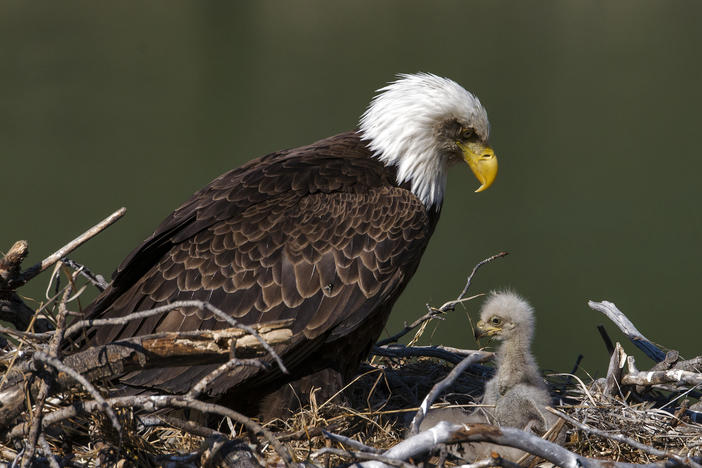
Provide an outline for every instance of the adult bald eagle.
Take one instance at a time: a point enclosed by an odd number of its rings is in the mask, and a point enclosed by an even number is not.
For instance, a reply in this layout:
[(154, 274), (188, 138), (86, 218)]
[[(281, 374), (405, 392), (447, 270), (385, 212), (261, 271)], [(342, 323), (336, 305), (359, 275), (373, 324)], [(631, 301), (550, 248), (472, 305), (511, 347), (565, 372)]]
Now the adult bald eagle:
[[(245, 366), (215, 381), (209, 388), (210, 395), (225, 398), (237, 408), (275, 416), (297, 397), (261, 405), (264, 397), (293, 381), (303, 395), (312, 383), (332, 391), (353, 374), (383, 330), (392, 306), (416, 269), (438, 219), (444, 194), (447, 166), (464, 159), (481, 183), (478, 192), (490, 186), (497, 173), (497, 161), (487, 142), (489, 130), (487, 114), (477, 98), (449, 79), (423, 73), (403, 76), (381, 89), (361, 118), (359, 130), (336, 135), (305, 146), (269, 154), (219, 176), (167, 217), (148, 238), (121, 263), (109, 287), (86, 309), (87, 318), (117, 317), (176, 301), (196, 299), (209, 302), (247, 325), (293, 317), (293, 338), (290, 344), (277, 349), (292, 374), (284, 377), (277, 369), (265, 372)], [(103, 344), (125, 338), (159, 332), (225, 328), (229, 325), (204, 311), (177, 309), (165, 314), (117, 326), (97, 327), (88, 333), (88, 344)], [(210, 365), (138, 371), (121, 377), (121, 384), (138, 390), (182, 393), (215, 367)]]

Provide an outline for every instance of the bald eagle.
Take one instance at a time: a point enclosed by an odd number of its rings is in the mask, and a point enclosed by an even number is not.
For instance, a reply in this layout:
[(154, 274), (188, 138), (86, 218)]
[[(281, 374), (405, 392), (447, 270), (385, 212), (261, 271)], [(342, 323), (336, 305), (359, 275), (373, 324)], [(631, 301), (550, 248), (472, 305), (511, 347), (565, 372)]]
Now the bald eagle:
[[(289, 344), (277, 348), (291, 375), (244, 366), (212, 382), (209, 394), (249, 413), (275, 416), (305, 394), (312, 384), (333, 392), (355, 372), (384, 328), (391, 308), (415, 271), (439, 217), (445, 189), (447, 166), (464, 159), (480, 182), (479, 192), (492, 184), (497, 172), (496, 156), (488, 144), (489, 122), (480, 100), (452, 80), (425, 73), (404, 75), (380, 89), (361, 119), (359, 129), (326, 138), (309, 145), (268, 154), (218, 177), (169, 215), (143, 243), (129, 254), (114, 274), (110, 286), (84, 311), (87, 318), (118, 317), (180, 300), (207, 301), (246, 325), (293, 318), (293, 337)], [(159, 332), (225, 328), (230, 325), (209, 313), (194, 309), (176, 309), (164, 314), (119, 325), (90, 329), (86, 345), (104, 344), (131, 337)], [(141, 370), (119, 377), (122, 386), (137, 391), (184, 393), (216, 365)], [(299, 394), (269, 400), (282, 388), (291, 388)]]

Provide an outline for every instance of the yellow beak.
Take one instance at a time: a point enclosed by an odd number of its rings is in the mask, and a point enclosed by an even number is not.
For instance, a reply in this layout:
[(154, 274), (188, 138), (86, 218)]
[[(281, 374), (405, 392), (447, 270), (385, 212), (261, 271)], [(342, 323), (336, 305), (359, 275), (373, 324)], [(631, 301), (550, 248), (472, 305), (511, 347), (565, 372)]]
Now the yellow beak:
[(494, 335), (500, 332), (501, 328), (492, 326), (488, 324), (481, 320), (480, 319), (476, 325), (475, 334), (476, 339), (484, 337), (489, 337)]
[(496, 156), (492, 148), (478, 142), (466, 142), (468, 143), (457, 142), (458, 146), (462, 150), (464, 159), (467, 163), (476, 177), (482, 185), (474, 192), (480, 192), (488, 188), (493, 182), (496, 177), (498, 170), (498, 164)]

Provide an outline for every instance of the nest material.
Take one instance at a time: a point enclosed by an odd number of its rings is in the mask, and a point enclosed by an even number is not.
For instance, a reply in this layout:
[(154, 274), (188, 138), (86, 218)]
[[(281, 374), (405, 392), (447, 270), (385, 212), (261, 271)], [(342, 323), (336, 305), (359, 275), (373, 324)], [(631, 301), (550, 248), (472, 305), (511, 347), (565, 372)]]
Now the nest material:
[[(312, 404), (284, 420), (271, 421), (267, 426), (300, 462), (306, 461), (325, 466), (334, 466), (350, 462), (354, 458), (331, 454), (316, 456), (318, 450), (337, 445), (324, 436), (322, 429), (351, 438), (368, 446), (384, 450), (402, 441), (406, 434), (408, 423), (425, 394), (450, 371), (451, 365), (429, 358), (401, 360), (384, 360), (364, 367), (362, 374), (347, 386), (344, 392), (328, 402), (317, 401), (312, 394)], [(104, 463), (128, 466), (217, 466), (217, 437), (213, 439), (162, 423), (154, 427), (153, 416), (125, 409), (117, 412), (123, 427), (121, 437), (101, 413), (64, 422), (48, 433), (46, 437), (54, 452), (66, 465), (91, 466)], [(702, 449), (702, 426), (693, 422), (683, 413), (676, 415), (668, 407), (660, 409), (661, 393), (648, 400), (637, 394), (614, 397), (606, 396), (595, 381), (587, 387), (577, 379), (560, 376), (549, 378), (552, 390), (563, 402), (556, 407), (588, 427), (615, 434), (621, 434), (649, 446), (682, 456), (699, 456)], [(663, 460), (623, 443), (583, 430), (569, 427), (566, 448), (587, 457), (638, 463), (650, 463)], [(485, 380), (489, 377), (489, 368), (477, 366), (459, 378), (441, 404), (473, 405)], [(270, 446), (249, 435), (243, 426), (221, 419), (217, 431), (239, 441), (240, 447), (251, 447), (257, 462), (263, 465), (283, 464), (279, 456)], [(73, 393), (56, 396), (45, 411), (83, 398), (90, 399), (90, 394)], [(9, 463), (17, 452), (10, 446), (1, 446), (0, 459)]]

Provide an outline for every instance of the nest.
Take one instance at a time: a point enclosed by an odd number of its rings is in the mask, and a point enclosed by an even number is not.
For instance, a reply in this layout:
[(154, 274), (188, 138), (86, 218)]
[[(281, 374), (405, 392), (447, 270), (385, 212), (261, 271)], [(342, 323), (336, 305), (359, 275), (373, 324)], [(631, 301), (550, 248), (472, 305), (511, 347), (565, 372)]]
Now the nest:
[[(431, 358), (393, 359), (377, 358), (371, 363), (365, 364), (360, 375), (345, 387), (343, 392), (328, 401), (317, 401), (314, 392), (310, 395), (311, 404), (284, 420), (273, 420), (265, 426), (291, 453), (295, 461), (322, 466), (344, 465), (354, 460), (350, 450), (345, 454), (323, 452), (331, 446), (341, 446), (329, 440), (323, 431), (345, 436), (382, 451), (396, 445), (406, 437), (408, 424), (424, 397), (435, 383), (446, 377), (453, 365)], [(249, 457), (249, 462), (269, 466), (284, 466), (284, 462), (269, 442), (255, 436), (242, 424), (223, 418), (209, 435), (179, 427), (168, 423), (170, 417), (126, 408), (117, 411), (123, 430), (118, 434), (103, 413), (73, 418), (53, 427), (44, 435), (54, 455), (66, 466), (95, 466), (99, 465), (140, 466), (232, 466), (232, 452), (241, 463), (242, 453)], [(702, 425), (693, 422), (685, 411), (692, 398), (658, 391), (632, 392), (611, 396), (604, 393), (601, 380), (586, 384), (572, 376), (557, 375), (548, 378), (553, 395), (561, 402), (555, 407), (588, 428), (567, 425), (566, 448), (578, 455), (621, 462), (648, 464), (667, 460), (665, 456), (656, 456), (629, 443), (612, 439), (613, 435), (625, 437), (646, 446), (683, 457), (698, 457), (702, 448)], [(439, 405), (473, 406), (492, 370), (488, 367), (473, 366), (456, 380)], [(92, 398), (90, 394), (73, 392), (54, 396), (46, 407), (46, 413), (81, 400)], [(0, 458), (9, 464), (18, 453), (18, 446), (7, 443), (0, 447)], [(453, 466), (462, 462), (444, 460), (445, 466)], [(661, 405), (667, 398), (669, 405)], [(429, 457), (428, 462), (439, 460)]]
[[(29, 309), (13, 291), (39, 271), (38, 267), (20, 274), (19, 264), (26, 254), (26, 245), (18, 245), (0, 261), (0, 312), (11, 311), (15, 329), (0, 328), (0, 424), (4, 433), (0, 440), (0, 466), (22, 462), (22, 466), (156, 466), (173, 467), (206, 466), (337, 466), (375, 458), (394, 466), (457, 466), (466, 461), (452, 458), (440, 443), (423, 453), (401, 459), (389, 459), (382, 453), (407, 439), (409, 422), (437, 382), (445, 382), (456, 362), (466, 363), (479, 353), (462, 350), (382, 347), (351, 383), (327, 401), (319, 401), (315, 390), (308, 396), (311, 403), (289, 417), (261, 424), (226, 408), (196, 399), (200, 395), (166, 396), (126, 399), (108, 398), (113, 389), (96, 386), (99, 379), (89, 379), (56, 357), (55, 331), (66, 329), (69, 298), (75, 299), (77, 273), (86, 274), (80, 266), (69, 277), (68, 285), (56, 290), (50, 301), (35, 310)], [(615, 466), (621, 462), (665, 466), (701, 466), (702, 426), (696, 422), (702, 358), (682, 362), (675, 352), (664, 353), (642, 336), (611, 302), (593, 304), (619, 319), (615, 321), (629, 337), (658, 363), (652, 372), (639, 372), (619, 344), (611, 349), (612, 357), (606, 379), (584, 381), (571, 374), (546, 375), (558, 413), (564, 422), (561, 440), (566, 450), (522, 431), (511, 432), (512, 442), (528, 442), (526, 451), (565, 466)], [(473, 364), (455, 378), (435, 406), (475, 407), (485, 383), (494, 372), (490, 366)], [(453, 443), (463, 440), (493, 442), (500, 429), (480, 424), (454, 428), (442, 442)], [(477, 264), (459, 298), (429, 312), (379, 347), (395, 340), (419, 326), (411, 345), (417, 341), (429, 322), (463, 300), (477, 267), (497, 256)], [(495, 453), (492, 459), (477, 462), (474, 467), (496, 465), (514, 467)], [(268, 325), (257, 331), (279, 340), (286, 335)], [(272, 352), (257, 348), (256, 339), (244, 349), (251, 353)], [(221, 339), (243, 333), (239, 330), (220, 330)]]

